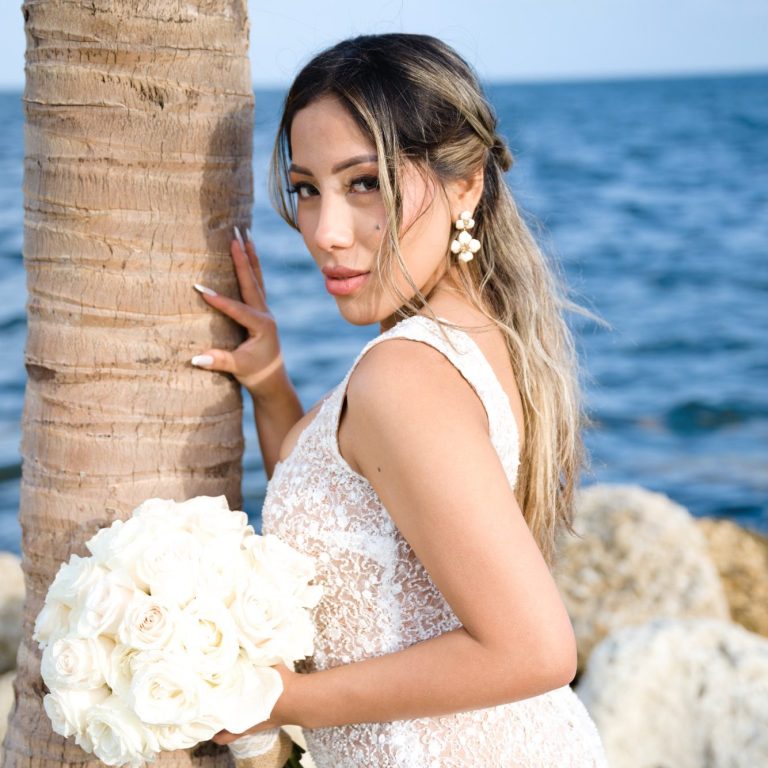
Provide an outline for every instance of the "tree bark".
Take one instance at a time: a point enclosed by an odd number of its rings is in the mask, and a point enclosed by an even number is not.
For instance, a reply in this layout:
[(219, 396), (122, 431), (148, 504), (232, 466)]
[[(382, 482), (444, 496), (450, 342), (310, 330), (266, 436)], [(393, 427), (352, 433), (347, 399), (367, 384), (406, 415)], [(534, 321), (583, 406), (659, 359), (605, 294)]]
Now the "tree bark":
[[(233, 225), (248, 226), (252, 204), (253, 94), (249, 77), (247, 0), (26, 0), (22, 8), (27, 36), (25, 106), (24, 255), (28, 284), (27, 384), (22, 429), (21, 519), (23, 562), (27, 596), (15, 687), (16, 700), (4, 746), (6, 768), (101, 765), (70, 741), (53, 734), (42, 707), (43, 686), (39, 672), (40, 654), (30, 635), (46, 591), (60, 564), (73, 553), (88, 554), (82, 544), (97, 530), (150, 497), (184, 498), (225, 493), (233, 509), (241, 506), (242, 402), (235, 380), (191, 367), (190, 357), (206, 347), (235, 347), (241, 331), (206, 306), (191, 286), (198, 281), (233, 296), (237, 290), (228, 250)], [(225, 765), (229, 754), (211, 743), (196, 752), (163, 753), (160, 765)]]

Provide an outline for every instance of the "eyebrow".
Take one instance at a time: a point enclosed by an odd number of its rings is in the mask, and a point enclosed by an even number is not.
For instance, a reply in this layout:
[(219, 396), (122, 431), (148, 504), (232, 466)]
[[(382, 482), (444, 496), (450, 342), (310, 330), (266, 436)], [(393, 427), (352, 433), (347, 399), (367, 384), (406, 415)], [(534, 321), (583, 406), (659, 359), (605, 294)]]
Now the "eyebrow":
[[(331, 172), (336, 173), (356, 165), (369, 162), (377, 162), (379, 157), (375, 154), (368, 154), (356, 156), (340, 162), (332, 167)], [(308, 169), (291, 163), (288, 169), (289, 171), (303, 175), (312, 176), (312, 172)]]

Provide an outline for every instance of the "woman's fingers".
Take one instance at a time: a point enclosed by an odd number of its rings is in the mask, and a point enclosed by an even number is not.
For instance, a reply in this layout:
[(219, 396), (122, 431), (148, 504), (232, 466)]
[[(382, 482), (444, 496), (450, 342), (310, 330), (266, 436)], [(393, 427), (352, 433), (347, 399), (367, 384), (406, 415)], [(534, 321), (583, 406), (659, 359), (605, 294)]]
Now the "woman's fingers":
[(222, 746), (227, 745), (238, 739), (239, 735), (230, 733), (229, 731), (223, 730), (213, 736), (211, 740), (215, 743)]
[(251, 257), (237, 227), (234, 227), (236, 237), (231, 242), (231, 254), (239, 286), (241, 297), (246, 304), (261, 310), (266, 310), (266, 304), (262, 284), (253, 269)]
[(269, 313), (258, 308), (247, 304), (221, 295), (206, 286), (195, 284), (195, 289), (199, 292), (206, 302), (247, 329), (251, 335), (257, 335), (265, 320), (270, 318)]
[(209, 370), (228, 373), (237, 374), (237, 366), (233, 353), (226, 350), (214, 349), (210, 349), (203, 353), (194, 356), (191, 360), (192, 365)]
[(249, 229), (246, 229), (246, 238), (245, 247), (249, 262), (257, 283), (261, 291), (263, 299), (266, 301), (266, 294), (260, 262), (257, 255), (250, 231)]

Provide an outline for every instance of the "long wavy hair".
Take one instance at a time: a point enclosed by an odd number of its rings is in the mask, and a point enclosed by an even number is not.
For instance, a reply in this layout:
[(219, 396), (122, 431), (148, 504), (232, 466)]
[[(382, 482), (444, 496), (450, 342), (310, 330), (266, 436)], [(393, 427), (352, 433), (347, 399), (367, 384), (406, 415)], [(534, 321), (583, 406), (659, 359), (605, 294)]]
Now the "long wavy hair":
[[(379, 160), (379, 187), (387, 215), (378, 267), (381, 282), (402, 302), (396, 314), (404, 319), (430, 304), (410, 278), (400, 252), (403, 167), (406, 161), (439, 183), (470, 178), (483, 169), (483, 191), (475, 212), (473, 236), (481, 242), (481, 250), (458, 271), (461, 287), (479, 311), (503, 332), (523, 403), (525, 435), (515, 493), (526, 521), (548, 565), (553, 566), (557, 537), (564, 526), (572, 534), (573, 495), (584, 458), (581, 431), (585, 421), (579, 389), (577, 364), (572, 337), (563, 315), (565, 309), (578, 309), (567, 298), (557, 273), (542, 253), (514, 201), (504, 176), (514, 161), (505, 141), (497, 134), (497, 120), (472, 68), (450, 47), (431, 36), (395, 33), (361, 36), (341, 42), (313, 58), (299, 73), (287, 94), (273, 152), (270, 191), (275, 208), (290, 225), (297, 229), (295, 200), (287, 191), (291, 150), (290, 133), (295, 113), (321, 97), (336, 97), (375, 146)], [(413, 294), (411, 299), (398, 290), (394, 277), (398, 270), (409, 281)], [(446, 246), (446, 268), (451, 264), (452, 255)]]

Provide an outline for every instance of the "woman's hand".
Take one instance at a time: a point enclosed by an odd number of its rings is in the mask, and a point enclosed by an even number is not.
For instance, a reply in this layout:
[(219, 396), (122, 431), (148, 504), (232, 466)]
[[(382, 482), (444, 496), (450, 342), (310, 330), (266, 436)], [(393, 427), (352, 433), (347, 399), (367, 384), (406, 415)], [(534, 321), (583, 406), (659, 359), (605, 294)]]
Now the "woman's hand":
[(244, 243), (237, 227), (235, 227), (235, 237), (231, 242), (231, 254), (238, 282), (241, 301), (220, 295), (210, 288), (200, 285), (194, 285), (206, 302), (245, 328), (249, 337), (234, 350), (209, 349), (192, 358), (192, 364), (205, 369), (230, 373), (244, 386), (255, 399), (265, 397), (284, 384), (285, 374), (276, 323), (267, 305), (262, 273), (256, 252), (247, 229), (248, 242)]
[(278, 671), (281, 676), (283, 684), (283, 692), (274, 706), (269, 719), (257, 724), (240, 734), (234, 734), (226, 730), (219, 731), (212, 739), (216, 744), (226, 745), (245, 735), (275, 728), (287, 724), (295, 724), (296, 717), (288, 711), (288, 703), (292, 698), (292, 694), (296, 679), (299, 675), (281, 663), (272, 667)]

